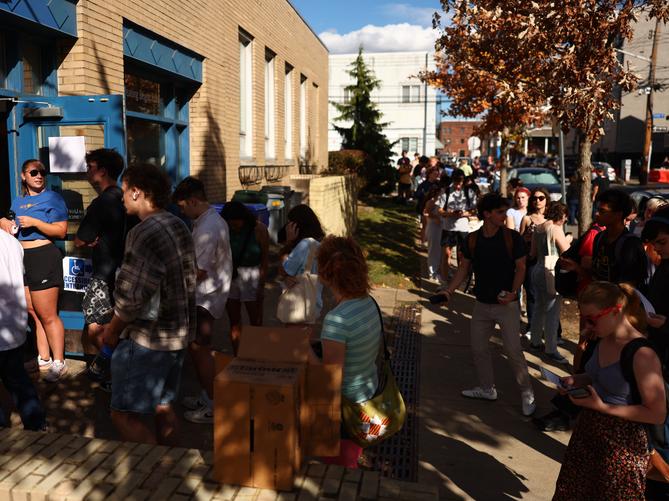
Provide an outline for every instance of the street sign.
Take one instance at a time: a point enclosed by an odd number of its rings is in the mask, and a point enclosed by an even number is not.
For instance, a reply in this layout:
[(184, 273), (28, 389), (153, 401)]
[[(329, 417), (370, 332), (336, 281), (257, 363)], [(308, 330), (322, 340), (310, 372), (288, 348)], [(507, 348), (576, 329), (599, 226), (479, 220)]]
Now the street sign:
[(653, 133), (665, 133), (669, 132), (669, 126), (653, 126)]
[(662, 119), (666, 118), (666, 114), (664, 113), (654, 113), (653, 116), (654, 119)]

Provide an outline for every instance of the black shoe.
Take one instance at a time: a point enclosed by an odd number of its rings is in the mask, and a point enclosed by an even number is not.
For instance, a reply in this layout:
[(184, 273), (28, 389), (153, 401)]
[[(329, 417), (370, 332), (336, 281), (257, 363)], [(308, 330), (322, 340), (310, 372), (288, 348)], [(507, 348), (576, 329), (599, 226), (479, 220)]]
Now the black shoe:
[(533, 424), (541, 431), (566, 431), (570, 429), (569, 419), (562, 413), (558, 409), (542, 417), (532, 419)]

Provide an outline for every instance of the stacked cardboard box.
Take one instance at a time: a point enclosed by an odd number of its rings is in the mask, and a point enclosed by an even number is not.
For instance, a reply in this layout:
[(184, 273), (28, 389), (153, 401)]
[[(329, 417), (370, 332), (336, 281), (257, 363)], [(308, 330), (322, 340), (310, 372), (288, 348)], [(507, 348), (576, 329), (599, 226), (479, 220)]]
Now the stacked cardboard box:
[(299, 469), (304, 456), (334, 456), (339, 455), (341, 367), (321, 364), (312, 356), (307, 330), (299, 328), (261, 327), (243, 327), (237, 358), (217, 354), (217, 374), (214, 384), (214, 435), (215, 477), (223, 483), (291, 491), (295, 474)]

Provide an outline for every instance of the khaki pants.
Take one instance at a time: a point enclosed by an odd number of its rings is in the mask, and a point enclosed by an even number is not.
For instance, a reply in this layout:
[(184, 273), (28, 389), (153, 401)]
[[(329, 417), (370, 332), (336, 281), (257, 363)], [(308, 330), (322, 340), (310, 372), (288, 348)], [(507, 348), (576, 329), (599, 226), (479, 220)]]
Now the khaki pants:
[(494, 386), (494, 379), (489, 340), (495, 331), (495, 325), (499, 323), (504, 348), (515, 377), (516, 382), (522, 391), (532, 391), (526, 360), (523, 354), (520, 342), (520, 316), (519, 305), (517, 300), (506, 305), (496, 304), (486, 304), (476, 301), (473, 312), (471, 323), (471, 344), (473, 359), (481, 388), (490, 388)]

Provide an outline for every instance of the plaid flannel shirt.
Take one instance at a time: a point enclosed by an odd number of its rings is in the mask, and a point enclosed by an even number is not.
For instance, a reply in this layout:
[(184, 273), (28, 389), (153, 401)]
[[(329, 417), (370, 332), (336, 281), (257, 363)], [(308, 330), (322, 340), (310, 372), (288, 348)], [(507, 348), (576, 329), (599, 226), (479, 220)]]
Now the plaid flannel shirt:
[(146, 348), (161, 351), (172, 351), (184, 349), (195, 338), (196, 316), (195, 288), (196, 284), (196, 263), (192, 236), (185, 224), (174, 215), (164, 211), (150, 216), (142, 221), (128, 233), (123, 261), (115, 283), (115, 313), (128, 324), (122, 334), (123, 338), (130, 338)]

